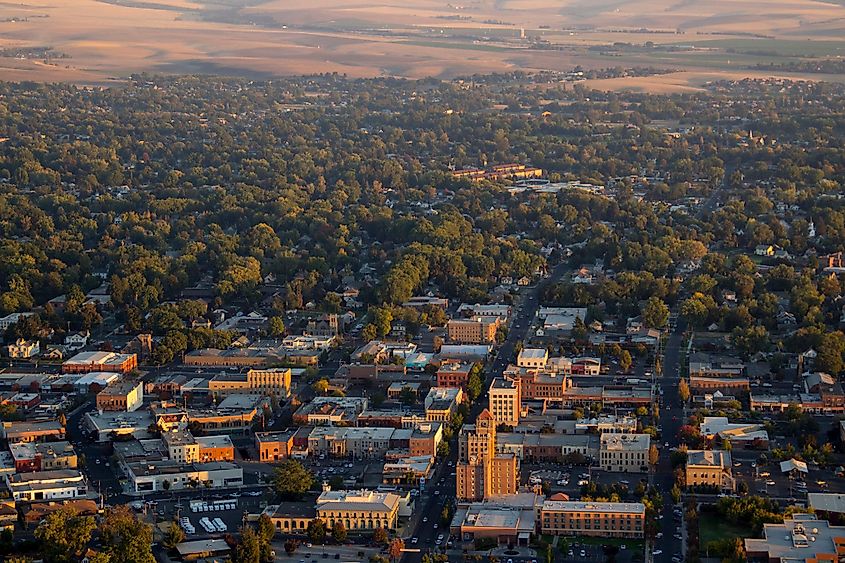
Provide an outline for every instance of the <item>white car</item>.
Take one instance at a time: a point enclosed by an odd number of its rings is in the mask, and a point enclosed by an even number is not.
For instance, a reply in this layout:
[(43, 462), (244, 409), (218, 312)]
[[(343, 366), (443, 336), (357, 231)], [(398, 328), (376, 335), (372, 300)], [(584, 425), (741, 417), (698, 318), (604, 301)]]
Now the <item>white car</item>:
[(658, 549), (655, 550), (651, 553), (656, 556), (662, 554), (662, 550)]

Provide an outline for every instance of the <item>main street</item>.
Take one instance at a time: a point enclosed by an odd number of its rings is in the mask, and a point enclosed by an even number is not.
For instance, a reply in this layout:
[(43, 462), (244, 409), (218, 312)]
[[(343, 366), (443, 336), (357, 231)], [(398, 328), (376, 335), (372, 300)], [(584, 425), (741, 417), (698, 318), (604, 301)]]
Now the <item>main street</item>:
[(654, 475), (654, 485), (664, 496), (664, 504), (660, 522), (661, 538), (654, 540), (655, 549), (663, 553), (654, 556), (654, 562), (670, 561), (674, 554), (682, 554), (682, 542), (673, 536), (681, 528), (674, 518), (673, 509), (674, 505), (671, 498), (670, 492), (674, 484), (674, 476), (669, 454), (672, 449), (678, 446), (677, 437), (679, 429), (684, 422), (683, 408), (678, 391), (680, 376), (680, 361), (683, 338), (683, 323), (679, 322), (669, 334), (666, 343), (662, 376), (658, 380), (658, 384), (661, 388), (663, 404), (660, 415), (660, 426), (662, 441), (669, 444), (669, 448), (663, 447)]
[[(441, 521), (441, 515), (444, 504), (455, 498), (456, 488), (454, 465), (457, 461), (457, 444), (455, 443), (447, 459), (439, 461), (435, 474), (418, 499), (414, 515), (405, 528), (411, 532), (403, 534), (406, 538), (406, 548), (419, 551), (406, 552), (403, 561), (417, 563), (421, 560), (424, 553), (434, 550), (436, 539), (441, 533), (448, 537), (448, 524), (444, 525)], [(486, 376), (481, 393), (472, 406), (468, 419), (465, 423), (472, 424), (488, 403), (487, 393), (492, 380), (503, 373), (508, 364), (512, 361), (517, 344), (525, 339), (532, 322), (539, 308), (540, 296), (543, 290), (551, 284), (556, 283), (571, 271), (568, 264), (564, 263), (555, 267), (549, 275), (523, 293), (513, 309), (507, 338), (498, 348), (496, 354), (485, 371)], [(417, 544), (411, 544), (408, 539), (415, 537), (419, 538)]]
[[(653, 551), (658, 551), (659, 555), (653, 555), (653, 562), (670, 562), (674, 555), (680, 555), (682, 560), (684, 556), (683, 541), (675, 538), (675, 534), (683, 530), (682, 522), (675, 519), (674, 510), (675, 506), (671, 498), (671, 490), (674, 484), (674, 476), (669, 453), (679, 446), (678, 431), (685, 422), (684, 406), (680, 398), (678, 389), (681, 375), (681, 350), (686, 323), (681, 317), (672, 325), (666, 341), (663, 360), (663, 372), (657, 383), (663, 395), (658, 395), (662, 400), (659, 425), (663, 444), (668, 443), (668, 447), (663, 447), (655, 472), (653, 483), (664, 496), (664, 504), (660, 522), (661, 538), (655, 538)], [(714, 189), (707, 199), (699, 208), (697, 215), (699, 219), (716, 210), (720, 204), (720, 196), (726, 188), (734, 168), (726, 167), (722, 183), (718, 188)], [(647, 554), (647, 562), (651, 554)]]

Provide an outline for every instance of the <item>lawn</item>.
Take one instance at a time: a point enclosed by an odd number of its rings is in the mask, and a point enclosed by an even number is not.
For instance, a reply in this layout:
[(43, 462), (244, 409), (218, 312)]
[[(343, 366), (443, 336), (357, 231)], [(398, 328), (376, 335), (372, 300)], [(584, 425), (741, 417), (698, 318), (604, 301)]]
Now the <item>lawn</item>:
[(753, 536), (750, 528), (742, 526), (737, 526), (723, 520), (719, 515), (700, 513), (699, 521), (700, 541), (702, 548), (712, 541), (735, 537), (746, 538)]

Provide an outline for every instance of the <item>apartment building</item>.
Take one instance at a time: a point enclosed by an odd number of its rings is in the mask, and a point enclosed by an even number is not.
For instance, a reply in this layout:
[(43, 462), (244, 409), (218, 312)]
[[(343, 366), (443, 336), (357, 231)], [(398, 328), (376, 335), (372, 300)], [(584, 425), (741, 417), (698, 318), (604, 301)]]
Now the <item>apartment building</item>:
[(541, 529), (543, 534), (561, 536), (586, 536), (612, 538), (643, 538), (645, 526), (645, 506), (641, 503), (597, 502), (588, 502), (553, 500), (545, 500), (541, 510)]
[(464, 425), (459, 436), (459, 453), (456, 473), (457, 497), (461, 500), (481, 500), (494, 496), (513, 494), (517, 493), (519, 478), (518, 458), (512, 453), (496, 453), (496, 422), (489, 410), (485, 409), (477, 418), (475, 425)]
[(209, 393), (216, 398), (223, 397), (233, 394), (244, 394), (274, 396), (280, 399), (287, 398), (290, 394), (292, 372), (291, 368), (269, 368), (265, 369), (250, 369), (245, 374), (237, 373), (222, 373), (209, 380)]
[(501, 319), (498, 317), (477, 317), (470, 319), (453, 319), (447, 322), (447, 335), (450, 342), (461, 344), (488, 344), (496, 342), (496, 334), (501, 324)]
[(735, 487), (735, 482), (732, 476), (732, 465), (730, 452), (721, 450), (688, 450), (687, 455), (687, 461), (685, 471), (686, 486), (712, 486), (724, 491), (733, 491)]
[(600, 444), (600, 466), (604, 471), (617, 472), (644, 472), (648, 470), (648, 453), (650, 445), (650, 436), (646, 434), (602, 434)]
[(144, 395), (143, 390), (144, 385), (142, 381), (134, 382), (125, 381), (116, 383), (107, 387), (98, 393), (96, 397), (96, 405), (98, 410), (103, 411), (112, 411), (133, 412), (140, 408), (143, 402)]
[(490, 387), (488, 395), (489, 409), (497, 425), (504, 424), (510, 426), (514, 426), (518, 425), (520, 417), (521, 401), (521, 383), (519, 379), (509, 379), (497, 377), (493, 381)]

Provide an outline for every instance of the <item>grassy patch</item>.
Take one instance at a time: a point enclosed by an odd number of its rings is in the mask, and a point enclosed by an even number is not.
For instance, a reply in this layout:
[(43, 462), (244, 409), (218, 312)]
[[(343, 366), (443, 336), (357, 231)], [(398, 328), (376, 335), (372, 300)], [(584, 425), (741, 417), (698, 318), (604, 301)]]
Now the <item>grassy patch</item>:
[(707, 514), (701, 513), (699, 519), (700, 546), (705, 546), (710, 542), (734, 537), (747, 538), (752, 536), (752, 530), (747, 527), (734, 525), (726, 521), (719, 516), (714, 514)]
[(812, 57), (841, 55), (845, 50), (845, 43), (838, 41), (816, 41), (798, 40), (739, 38), (725, 39), (701, 40), (682, 43), (686, 45), (692, 45), (702, 48), (719, 48), (745, 54), (755, 55), (759, 54), (784, 57)]

